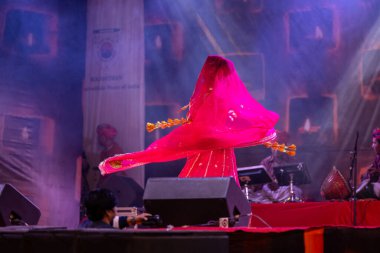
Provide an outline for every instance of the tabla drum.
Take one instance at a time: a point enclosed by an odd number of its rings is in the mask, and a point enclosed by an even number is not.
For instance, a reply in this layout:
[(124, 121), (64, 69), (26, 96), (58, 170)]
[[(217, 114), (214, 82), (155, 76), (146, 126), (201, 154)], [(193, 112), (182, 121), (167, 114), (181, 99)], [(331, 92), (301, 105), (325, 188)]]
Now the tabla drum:
[(340, 171), (333, 167), (333, 169), (332, 169), (324, 180), (321, 186), (320, 190), (322, 197), (323, 197), (327, 200), (338, 199), (346, 199), (351, 195), (351, 191), (349, 186), (347, 182), (343, 176)]

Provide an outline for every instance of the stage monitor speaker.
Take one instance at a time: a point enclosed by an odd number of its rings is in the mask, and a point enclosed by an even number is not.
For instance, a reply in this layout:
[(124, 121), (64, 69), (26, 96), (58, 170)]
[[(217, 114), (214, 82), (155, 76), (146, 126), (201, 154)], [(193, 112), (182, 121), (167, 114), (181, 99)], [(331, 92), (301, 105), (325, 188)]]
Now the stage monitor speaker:
[(38, 223), (41, 213), (38, 207), (37, 207), (10, 184), (0, 184), (0, 226), (19, 225), (35, 225)]
[(247, 226), (251, 215), (251, 208), (249, 203), (233, 178), (221, 177), (213, 178), (150, 178), (147, 183), (143, 198), (146, 212), (150, 213), (154, 215), (159, 215), (164, 225), (171, 225), (176, 226), (191, 225), (206, 226), (219, 225), (219, 218), (229, 218), (229, 226)]
[(108, 189), (112, 191), (115, 196), (117, 200), (117, 207), (142, 207), (143, 203), (143, 189), (134, 179), (127, 177), (113, 174), (106, 176), (104, 180), (99, 183), (99, 187)]

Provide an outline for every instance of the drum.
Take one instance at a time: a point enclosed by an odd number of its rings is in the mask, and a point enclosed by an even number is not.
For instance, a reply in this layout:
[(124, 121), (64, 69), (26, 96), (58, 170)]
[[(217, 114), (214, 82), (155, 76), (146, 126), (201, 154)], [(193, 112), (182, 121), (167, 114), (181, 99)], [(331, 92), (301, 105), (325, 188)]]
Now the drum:
[(333, 167), (333, 169), (332, 169), (324, 180), (321, 186), (320, 190), (321, 196), (328, 200), (337, 199), (346, 199), (351, 195), (351, 191), (349, 186), (347, 182), (343, 176), (340, 171)]

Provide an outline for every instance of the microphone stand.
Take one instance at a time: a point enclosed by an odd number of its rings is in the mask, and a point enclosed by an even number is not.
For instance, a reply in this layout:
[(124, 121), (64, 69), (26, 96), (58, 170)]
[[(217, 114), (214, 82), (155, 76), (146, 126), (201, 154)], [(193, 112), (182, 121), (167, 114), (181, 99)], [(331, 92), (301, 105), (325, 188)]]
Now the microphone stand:
[(349, 180), (351, 188), (351, 199), (353, 207), (353, 213), (352, 222), (353, 226), (356, 226), (356, 212), (357, 192), (357, 148), (359, 133), (357, 130), (356, 136), (354, 150), (350, 152), (352, 156), (351, 157), (350, 176), (350, 180)]

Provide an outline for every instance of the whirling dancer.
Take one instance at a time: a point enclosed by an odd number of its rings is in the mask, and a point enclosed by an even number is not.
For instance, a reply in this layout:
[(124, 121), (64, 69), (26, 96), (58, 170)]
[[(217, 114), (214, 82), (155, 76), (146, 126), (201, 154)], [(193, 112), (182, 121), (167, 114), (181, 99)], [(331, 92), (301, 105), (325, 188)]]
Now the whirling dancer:
[(274, 128), (279, 115), (266, 109), (250, 95), (237, 73), (232, 62), (219, 56), (208, 56), (198, 78), (195, 89), (188, 106), (189, 110), (185, 119), (164, 121), (153, 124), (148, 124), (147, 128), (149, 132), (157, 128), (163, 128), (183, 124), (167, 135), (154, 142), (144, 151), (117, 155), (103, 161), (99, 166), (102, 174), (113, 173), (149, 163), (170, 161), (187, 157), (187, 162), (178, 177), (234, 177), (239, 185), (234, 148), (263, 144), (287, 153), (291, 155), (295, 155), (295, 146), (288, 147), (271, 142), (277, 137)]

